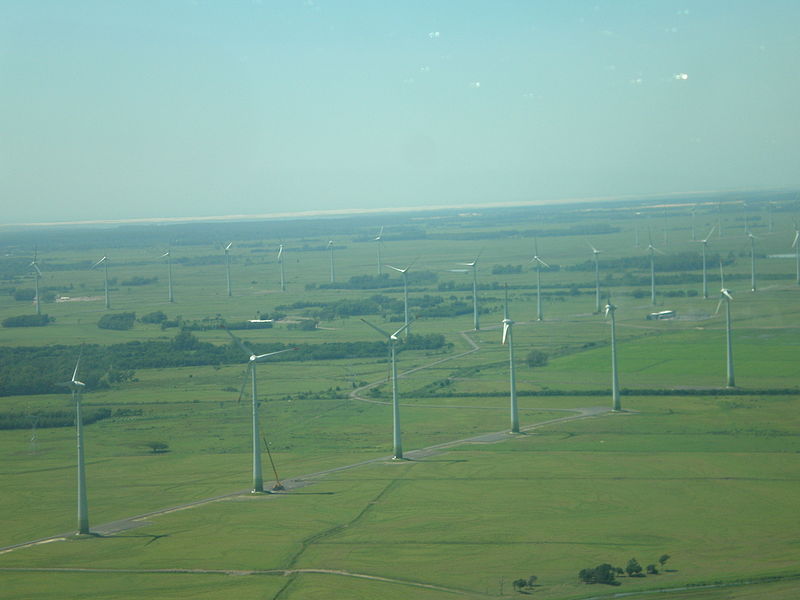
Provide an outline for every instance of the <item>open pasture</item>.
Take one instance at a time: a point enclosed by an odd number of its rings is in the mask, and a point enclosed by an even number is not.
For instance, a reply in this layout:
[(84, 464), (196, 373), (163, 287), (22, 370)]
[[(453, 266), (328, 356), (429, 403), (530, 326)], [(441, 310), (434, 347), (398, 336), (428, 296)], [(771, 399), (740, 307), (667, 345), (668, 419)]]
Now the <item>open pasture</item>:
[[(386, 354), (322, 360), (268, 362), (258, 367), (263, 432), (282, 478), (303, 485), (280, 495), (249, 496), (250, 410), (244, 352), (239, 363), (135, 369), (131, 379), (85, 393), (85, 409), (110, 409), (111, 416), (85, 427), (90, 516), (92, 526), (222, 495), (227, 498), (149, 517), (135, 528), (21, 548), (0, 554), (0, 581), (10, 597), (38, 597), (57, 589), (62, 597), (112, 597), (419, 598), (515, 596), (514, 579), (539, 576), (533, 595), (544, 598), (584, 598), (615, 592), (677, 588), (661, 597), (716, 599), (723, 589), (677, 590), (691, 584), (798, 576), (793, 501), (798, 491), (797, 357), (800, 314), (789, 218), (767, 223), (765, 205), (749, 204), (748, 224), (759, 235), (758, 292), (750, 292), (749, 244), (743, 230), (745, 209), (734, 199), (668, 210), (655, 204), (608, 206), (608, 210), (510, 209), (475, 216), (405, 217), (214, 226), (181, 226), (87, 231), (81, 240), (64, 232), (12, 233), (6, 249), (6, 276), (0, 301), (0, 319), (33, 312), (33, 304), (13, 299), (14, 290), (34, 286), (21, 261), (38, 245), (42, 290), (71, 301), (43, 301), (41, 310), (56, 319), (49, 326), (0, 329), (0, 347), (67, 345), (77, 359), (80, 345), (175, 340), (179, 328), (137, 322), (127, 331), (99, 329), (96, 322), (107, 312), (135, 311), (138, 318), (157, 310), (189, 327), (198, 341), (227, 346), (230, 340), (218, 323), (275, 317), (273, 328), (235, 332), (248, 343), (300, 345), (380, 341), (361, 316), (392, 332), (403, 324), (401, 278), (349, 280), (378, 274), (376, 233), (383, 224), (382, 262), (429, 275), (408, 284), (414, 334), (443, 334), (444, 346), (398, 353), (403, 440), (407, 452), (509, 428), (508, 348), (500, 344), (505, 284), (509, 285), (521, 427), (579, 414), (578, 409), (610, 407), (609, 324), (596, 309), (591, 244), (600, 250), (600, 285), (617, 307), (617, 343), (625, 412), (551, 423), (495, 443), (464, 443), (407, 461), (380, 461), (322, 475), (323, 471), (388, 456), (391, 450), (391, 385)], [(36, 426), (36, 414), (72, 408), (67, 394), (3, 396), (0, 413), (28, 415), (30, 426), (0, 431), (4, 546), (68, 532), (74, 528), (74, 428)], [(718, 265), (709, 265), (709, 299), (702, 299), (696, 239), (721, 222), (725, 234), (708, 245), (725, 259), (725, 284), (733, 293), (734, 352), (739, 393), (725, 394), (725, 321), (716, 311), (720, 285)], [(621, 587), (586, 586), (577, 581), (578, 570), (607, 561), (622, 567), (633, 555), (645, 566), (666, 553), (673, 557), (660, 575), (622, 579)], [(652, 239), (658, 262), (687, 251), (686, 267), (656, 268), (657, 306), (651, 305), (647, 243)], [(536, 233), (539, 255), (553, 267), (541, 272), (544, 321), (536, 321), (536, 274), (530, 263)], [(473, 329), (471, 273), (452, 272), (477, 257), (481, 331)], [(748, 598), (755, 588), (788, 595), (790, 581), (725, 588), (729, 598)], [(111, 310), (104, 309), (103, 272), (88, 266), (108, 254)], [(165, 247), (172, 250), (175, 303), (167, 302)], [(232, 298), (227, 297), (224, 256), (218, 244), (231, 241)], [(280, 293), (277, 246), (283, 243), (287, 291)], [(331, 290), (329, 239), (333, 239), (336, 281), (347, 286)], [(534, 350), (547, 353), (547, 365), (528, 367), (527, 354)], [(352, 306), (376, 295), (380, 309), (362, 312)], [(676, 310), (673, 320), (647, 321), (648, 312)], [(297, 329), (302, 319), (316, 319), (316, 329)], [(168, 443), (168, 452), (153, 453), (150, 442)], [(274, 477), (265, 454), (264, 477)]]

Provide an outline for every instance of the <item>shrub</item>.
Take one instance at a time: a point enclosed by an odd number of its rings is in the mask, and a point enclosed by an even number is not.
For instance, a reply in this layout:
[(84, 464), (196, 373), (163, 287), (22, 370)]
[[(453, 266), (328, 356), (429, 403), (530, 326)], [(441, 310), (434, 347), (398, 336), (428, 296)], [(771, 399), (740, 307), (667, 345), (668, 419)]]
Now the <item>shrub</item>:
[(102, 329), (119, 330), (128, 330), (133, 327), (135, 320), (135, 312), (124, 312), (126, 313), (107, 314), (100, 318), (97, 326)]
[(547, 365), (549, 356), (544, 352), (537, 350), (532, 350), (527, 354), (526, 359), (526, 364), (530, 367), (538, 367)]
[(141, 323), (158, 324), (162, 323), (167, 320), (167, 316), (164, 312), (159, 310), (143, 315), (140, 319)]
[(28, 315), (23, 315), (5, 318), (2, 322), (2, 327), (27, 327), (44, 326), (53, 320), (48, 315), (44, 314), (39, 315), (33, 314)]

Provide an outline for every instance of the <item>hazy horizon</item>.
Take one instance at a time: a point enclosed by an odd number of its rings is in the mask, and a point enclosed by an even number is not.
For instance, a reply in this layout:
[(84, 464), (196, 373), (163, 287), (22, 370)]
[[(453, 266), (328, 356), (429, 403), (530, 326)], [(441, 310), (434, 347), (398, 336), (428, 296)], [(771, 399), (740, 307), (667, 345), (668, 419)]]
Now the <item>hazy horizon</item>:
[(716, 190), (796, 188), (800, 121), (797, 114), (800, 4), (783, 0), (763, 3), (735, 2), (491, 3), (457, 2), (385, 4), (362, 2), (335, 4), (308, 0), (284, 3), (262, 1), (231, 3), (5, 2), (0, 5), (0, 74), (4, 84), (0, 154), (0, 192), (5, 201), (1, 223), (114, 220), (511, 203)]

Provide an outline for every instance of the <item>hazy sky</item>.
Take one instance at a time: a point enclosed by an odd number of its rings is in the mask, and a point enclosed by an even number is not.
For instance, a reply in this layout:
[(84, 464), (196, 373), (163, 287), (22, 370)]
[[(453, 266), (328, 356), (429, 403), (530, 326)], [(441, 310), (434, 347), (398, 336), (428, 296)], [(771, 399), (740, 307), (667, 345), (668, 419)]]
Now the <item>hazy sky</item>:
[(800, 181), (800, 4), (797, 0), (651, 1), (357, 1), (77, 1), (1, 0), (0, 5), (0, 223), (35, 221), (260, 213), (323, 209), (481, 203), (704, 190), (797, 186)]

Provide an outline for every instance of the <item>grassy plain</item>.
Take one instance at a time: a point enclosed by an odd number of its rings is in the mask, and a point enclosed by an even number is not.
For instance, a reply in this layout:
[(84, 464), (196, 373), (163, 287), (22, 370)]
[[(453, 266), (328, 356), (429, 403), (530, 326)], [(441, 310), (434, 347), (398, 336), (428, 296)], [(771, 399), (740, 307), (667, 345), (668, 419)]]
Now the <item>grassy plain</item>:
[[(725, 237), (713, 242), (714, 249), (737, 260), (725, 270), (733, 293), (737, 382), (746, 395), (692, 395), (690, 390), (720, 388), (724, 385), (724, 320), (715, 314), (718, 277), (712, 273), (711, 300), (684, 294), (700, 287), (696, 281), (659, 286), (659, 308), (674, 308), (678, 320), (646, 322), (650, 299), (626, 295), (647, 285), (614, 285), (619, 322), (620, 381), (624, 388), (674, 391), (672, 395), (622, 397), (626, 413), (555, 423), (491, 444), (463, 444), (412, 462), (380, 461), (311, 478), (311, 484), (282, 495), (240, 495), (146, 518), (138, 527), (95, 537), (66, 539), (0, 553), (0, 597), (127, 598), (436, 598), (516, 596), (511, 581), (537, 574), (536, 597), (557, 599), (675, 588), (659, 597), (682, 599), (752, 598), (761, 593), (787, 599), (800, 583), (767, 579), (799, 575), (794, 502), (800, 481), (797, 362), (800, 307), (792, 260), (760, 258), (761, 292), (749, 293), (749, 265), (736, 214), (729, 212)], [(566, 269), (590, 258), (587, 238), (610, 260), (644, 252), (633, 247), (635, 220), (626, 214), (569, 213), (529, 224), (554, 232), (569, 224), (621, 224), (620, 231), (589, 237), (579, 234), (540, 237), (539, 252), (561, 270), (543, 273), (545, 320), (536, 322), (530, 238), (488, 236), (524, 226), (512, 218), (466, 229), (463, 219), (419, 221), (397, 227), (421, 226), (429, 238), (392, 241), (388, 225), (384, 261), (435, 272), (444, 286), (412, 287), (411, 297), (432, 294), (472, 301), (468, 275), (447, 271), (481, 252), (482, 331), (467, 334), (480, 350), (458, 357), (473, 347), (459, 332), (472, 328), (472, 315), (419, 320), (414, 331), (444, 333), (451, 350), (401, 352), (400, 371), (412, 371), (400, 379), (404, 443), (408, 451), (508, 427), (508, 349), (499, 344), (503, 283), (509, 283), (523, 426), (573, 414), (570, 409), (610, 404), (608, 396), (594, 393), (610, 388), (608, 325), (594, 310), (593, 272)], [(90, 514), (93, 526), (248, 488), (250, 475), (249, 398), (237, 401), (244, 365), (136, 370), (136, 380), (85, 394), (86, 407), (141, 409), (141, 414), (111, 418), (86, 427)], [(402, 290), (328, 290), (313, 286), (330, 278), (326, 235), (291, 238), (272, 232), (234, 246), (234, 298), (226, 297), (223, 264), (174, 266), (176, 304), (166, 303), (166, 266), (156, 249), (124, 244), (108, 249), (111, 275), (121, 281), (158, 275), (158, 282), (140, 286), (113, 286), (112, 310), (165, 311), (171, 318), (240, 320), (277, 311), (300, 316), (306, 308), (284, 308), (292, 303), (356, 299), (376, 293), (402, 298)], [(391, 418), (385, 356), (265, 365), (259, 370), (263, 422), (281, 477), (289, 480), (390, 454)], [(74, 432), (71, 428), (0, 430), (4, 515), (0, 546), (66, 533), (74, 528)], [(138, 323), (131, 331), (103, 331), (94, 325), (103, 313), (102, 273), (84, 268), (47, 269), (47, 260), (62, 265), (100, 258), (106, 249), (48, 248), (40, 236), (44, 285), (87, 300), (43, 304), (56, 321), (44, 328), (0, 328), (0, 344), (8, 346), (120, 342), (172, 338), (176, 331)], [(373, 340), (373, 332), (355, 317), (320, 322), (321, 329), (304, 332), (280, 323), (273, 329), (241, 333), (246, 340), (292, 343)], [(335, 254), (337, 279), (377, 272), (373, 226), (354, 225)], [(665, 553), (672, 555), (665, 572), (644, 578), (622, 578), (620, 588), (587, 587), (577, 581), (578, 570), (604, 562), (622, 566), (633, 556), (646, 566)], [(68, 396), (4, 396), (0, 410), (16, 412), (71, 407)], [(691, 251), (688, 210), (671, 217), (667, 252)], [(176, 258), (220, 255), (219, 249), (166, 237)], [(780, 222), (774, 236), (764, 235), (764, 253), (786, 253), (792, 237)], [(276, 240), (286, 243), (288, 292), (277, 292)], [(0, 318), (32, 311), (31, 306), (0, 295)], [(550, 354), (548, 366), (528, 368), (523, 359), (534, 348)], [(368, 402), (349, 396), (355, 387), (382, 380)], [(676, 588), (718, 581), (756, 583), (733, 587), (683, 590)], [(223, 331), (196, 331), (202, 341), (228, 343)], [(147, 441), (168, 441), (170, 452), (152, 455)], [(490, 274), (493, 265), (520, 265), (521, 273)], [(697, 231), (711, 227), (714, 212), (698, 213)], [(787, 388), (797, 392), (772, 395), (758, 391)], [(434, 239), (455, 232), (475, 239)], [(679, 290), (683, 297), (664, 297), (662, 292)], [(21, 278), (7, 285), (31, 286)]]

